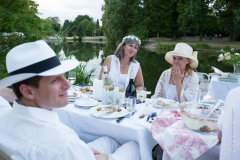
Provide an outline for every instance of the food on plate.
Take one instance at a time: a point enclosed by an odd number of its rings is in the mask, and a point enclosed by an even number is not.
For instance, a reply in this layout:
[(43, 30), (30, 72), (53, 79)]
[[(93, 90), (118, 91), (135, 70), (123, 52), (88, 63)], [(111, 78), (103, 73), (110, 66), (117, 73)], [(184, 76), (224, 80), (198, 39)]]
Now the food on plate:
[(143, 114), (139, 116), (139, 119), (141, 119), (145, 117), (145, 115)]
[(117, 108), (117, 112), (121, 112), (122, 108)]
[(93, 90), (88, 86), (84, 87), (80, 87), (79, 90), (82, 92), (93, 92)]
[(169, 107), (172, 105), (166, 103), (161, 100), (157, 100), (156, 103), (156, 105), (164, 106)]
[(121, 88), (120, 87), (119, 92), (125, 92), (126, 90), (127, 89)]
[(98, 107), (97, 110), (98, 111), (102, 110), (102, 107)]
[(78, 93), (76, 92), (68, 92), (68, 97), (77, 97), (78, 95)]

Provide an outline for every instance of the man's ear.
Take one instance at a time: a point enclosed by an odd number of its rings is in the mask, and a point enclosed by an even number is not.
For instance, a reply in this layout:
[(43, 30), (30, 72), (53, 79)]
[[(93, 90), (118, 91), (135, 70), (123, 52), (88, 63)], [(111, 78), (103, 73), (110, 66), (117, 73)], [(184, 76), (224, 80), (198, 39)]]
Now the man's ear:
[(34, 99), (34, 93), (31, 86), (25, 85), (27, 84), (21, 84), (19, 87), (19, 89), (23, 96), (24, 97), (28, 99)]

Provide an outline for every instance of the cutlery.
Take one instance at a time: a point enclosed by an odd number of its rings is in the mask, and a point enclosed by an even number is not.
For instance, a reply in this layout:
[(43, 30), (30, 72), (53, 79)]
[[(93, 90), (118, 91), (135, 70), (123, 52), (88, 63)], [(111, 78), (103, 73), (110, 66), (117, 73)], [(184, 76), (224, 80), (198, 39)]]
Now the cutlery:
[(118, 110), (110, 110), (112, 111), (108, 111), (103, 113), (99, 115), (96, 115), (96, 117), (101, 117), (111, 114), (116, 111)]
[(119, 123), (125, 118), (126, 118), (130, 117), (128, 116), (132, 114), (132, 117), (135, 113), (135, 111), (132, 112), (124, 116), (120, 117), (116, 119), (116, 122)]

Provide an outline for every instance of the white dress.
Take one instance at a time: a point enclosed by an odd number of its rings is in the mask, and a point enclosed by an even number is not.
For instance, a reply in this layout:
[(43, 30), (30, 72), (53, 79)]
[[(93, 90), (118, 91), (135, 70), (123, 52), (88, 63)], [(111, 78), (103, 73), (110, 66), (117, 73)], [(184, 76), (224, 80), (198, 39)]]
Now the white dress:
[[(197, 100), (199, 87), (199, 79), (197, 74), (193, 71), (192, 70), (192, 75), (185, 74), (182, 84), (182, 89), (180, 97), (180, 102), (190, 101)], [(171, 74), (171, 68), (167, 70), (166, 70), (162, 73), (156, 86), (154, 95), (155, 97), (159, 96), (165, 98), (166, 98), (166, 92), (168, 88)]]

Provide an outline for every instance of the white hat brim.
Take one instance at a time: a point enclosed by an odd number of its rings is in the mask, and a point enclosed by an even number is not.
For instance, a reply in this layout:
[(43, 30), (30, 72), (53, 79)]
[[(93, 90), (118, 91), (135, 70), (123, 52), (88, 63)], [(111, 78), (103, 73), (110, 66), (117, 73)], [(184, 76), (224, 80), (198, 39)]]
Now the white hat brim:
[(173, 64), (173, 57), (171, 56), (178, 56), (185, 57), (191, 59), (190, 67), (193, 69), (197, 68), (198, 66), (198, 62), (199, 64), (197, 57), (198, 52), (196, 51), (193, 52), (193, 55), (186, 54), (185, 52), (179, 51), (169, 51), (171, 52), (167, 52), (165, 56), (165, 59), (168, 63)]
[(46, 71), (42, 72), (38, 74), (34, 73), (26, 73), (14, 75), (7, 77), (1, 80), (0, 81), (0, 88), (3, 88), (11, 85), (16, 83), (27, 79), (36, 76), (52, 76), (64, 73), (73, 69), (77, 67), (80, 63), (79, 61), (75, 60), (63, 60), (65, 61), (61, 61), (61, 65), (58, 66)]

